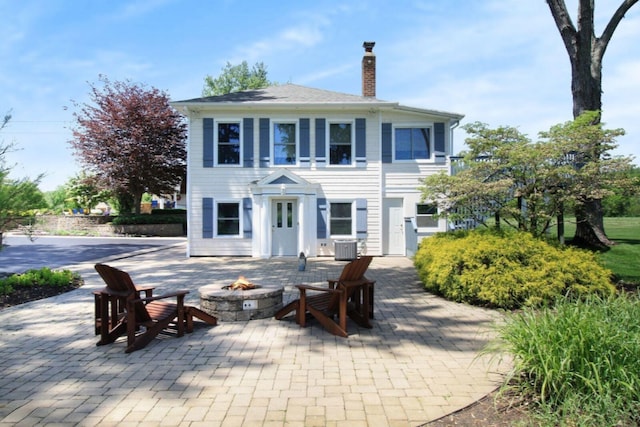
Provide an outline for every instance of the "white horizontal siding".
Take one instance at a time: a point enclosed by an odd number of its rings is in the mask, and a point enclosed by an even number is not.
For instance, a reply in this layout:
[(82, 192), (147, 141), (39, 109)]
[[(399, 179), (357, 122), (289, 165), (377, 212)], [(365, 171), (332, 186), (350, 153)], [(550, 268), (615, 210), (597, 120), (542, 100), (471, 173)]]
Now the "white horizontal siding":
[[(238, 110), (231, 113), (203, 112), (192, 114), (190, 124), (188, 177), (189, 191), (189, 254), (193, 256), (218, 255), (252, 255), (252, 239), (234, 238), (202, 239), (202, 199), (209, 196), (217, 200), (240, 200), (252, 196), (250, 184), (260, 180), (279, 170), (286, 169), (311, 183), (320, 184), (317, 198), (325, 198), (330, 202), (334, 200), (353, 200), (363, 198), (367, 200), (367, 224), (366, 253), (373, 255), (382, 255), (382, 211), (381, 202), (383, 197), (403, 197), (406, 216), (414, 216), (415, 204), (419, 199), (418, 187), (420, 178), (447, 168), (447, 164), (422, 163), (381, 164), (380, 137), (381, 123), (390, 122), (394, 124), (443, 121), (437, 118), (413, 113), (381, 114), (360, 110), (343, 110), (333, 113), (314, 113), (294, 111), (251, 110), (249, 115)], [(277, 167), (259, 168), (260, 149), (259, 118), (267, 118), (271, 120), (309, 118), (310, 122), (310, 167)], [(218, 121), (253, 118), (254, 168), (215, 166), (211, 168), (203, 168), (203, 118), (211, 117)], [(318, 166), (315, 160), (318, 156), (325, 157), (327, 153), (316, 153), (315, 118), (325, 119), (328, 123), (335, 120), (343, 120), (355, 123), (356, 118), (366, 118), (366, 147), (367, 161), (364, 167)], [(330, 238), (318, 241), (318, 255), (331, 255), (333, 251), (333, 242)], [(450, 147), (449, 132), (446, 132), (447, 147)], [(253, 224), (254, 229), (261, 224)]]

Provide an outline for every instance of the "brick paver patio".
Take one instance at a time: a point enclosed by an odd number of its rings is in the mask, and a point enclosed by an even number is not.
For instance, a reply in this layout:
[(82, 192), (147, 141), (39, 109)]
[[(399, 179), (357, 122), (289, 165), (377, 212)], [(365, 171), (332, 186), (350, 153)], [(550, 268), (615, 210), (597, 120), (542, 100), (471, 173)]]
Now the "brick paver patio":
[[(281, 321), (265, 319), (242, 322), (221, 322), (215, 328), (199, 324), (193, 333), (182, 338), (162, 335), (142, 350), (125, 355), (123, 341), (96, 348), (93, 326), (93, 290), (104, 285), (90, 263), (68, 267), (84, 277), (86, 286), (64, 295), (0, 310), (0, 425), (241, 426), (416, 426), (462, 408), (494, 390), (509, 365), (478, 354), (491, 337), (492, 325), (500, 317), (496, 312), (449, 302), (424, 292), (410, 260), (402, 257), (375, 258), (366, 276), (376, 281), (374, 329), (361, 329), (349, 323), (349, 339), (334, 337), (312, 321), (307, 328), (299, 328), (291, 317)], [(328, 277), (338, 277), (344, 263), (328, 258), (308, 259), (306, 271), (299, 272), (297, 259), (205, 258), (186, 258), (183, 244), (106, 262), (130, 273), (137, 285), (157, 285), (154, 295), (176, 289), (189, 289), (188, 304), (199, 305), (198, 289), (217, 280), (234, 280), (240, 273), (257, 283), (284, 283), (286, 300), (292, 297), (297, 282), (324, 286)]]

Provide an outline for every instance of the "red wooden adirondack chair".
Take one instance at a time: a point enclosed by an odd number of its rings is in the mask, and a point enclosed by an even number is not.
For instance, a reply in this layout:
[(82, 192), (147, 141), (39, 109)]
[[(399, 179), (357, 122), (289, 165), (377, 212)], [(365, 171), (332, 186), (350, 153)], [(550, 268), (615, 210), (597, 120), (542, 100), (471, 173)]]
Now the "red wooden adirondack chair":
[[(296, 285), (300, 293), (300, 297), (286, 305), (274, 315), (279, 320), (285, 317), (290, 313), (295, 311), (296, 322), (303, 328), (306, 324), (306, 313), (309, 313), (331, 333), (338, 336), (347, 337), (347, 317), (349, 317), (361, 326), (371, 328), (370, 320), (373, 316), (373, 286), (375, 282), (367, 279), (364, 275), (372, 260), (372, 256), (364, 256), (349, 263), (345, 266), (339, 278), (328, 280), (328, 288), (305, 285)], [(317, 291), (308, 294), (307, 291)]]
[[(152, 296), (153, 287), (136, 287), (128, 273), (104, 264), (96, 264), (95, 268), (105, 282), (107, 286), (99, 291), (95, 291), (96, 327), (96, 334), (100, 333), (101, 338), (97, 345), (105, 345), (113, 342), (120, 336), (126, 333), (127, 337), (127, 346), (125, 352), (129, 353), (140, 349), (144, 347), (163, 330), (172, 325), (175, 326), (177, 337), (182, 336), (185, 332), (193, 332), (193, 318), (196, 317), (211, 325), (216, 325), (217, 318), (197, 308), (184, 305), (184, 297), (189, 291), (184, 290), (158, 296)], [(165, 301), (170, 298), (175, 298), (175, 303)], [(141, 297), (141, 292), (145, 292), (145, 297)]]

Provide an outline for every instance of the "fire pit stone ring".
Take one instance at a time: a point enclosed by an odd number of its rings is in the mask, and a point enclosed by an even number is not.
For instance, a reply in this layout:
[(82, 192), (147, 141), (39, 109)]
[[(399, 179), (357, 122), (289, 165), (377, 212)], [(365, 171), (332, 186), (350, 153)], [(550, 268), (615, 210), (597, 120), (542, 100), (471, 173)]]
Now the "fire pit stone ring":
[(252, 289), (229, 289), (229, 283), (208, 285), (200, 288), (200, 306), (202, 310), (216, 317), (221, 321), (246, 321), (254, 319), (268, 318), (273, 317), (283, 304), (283, 297), (284, 285), (260, 284)]

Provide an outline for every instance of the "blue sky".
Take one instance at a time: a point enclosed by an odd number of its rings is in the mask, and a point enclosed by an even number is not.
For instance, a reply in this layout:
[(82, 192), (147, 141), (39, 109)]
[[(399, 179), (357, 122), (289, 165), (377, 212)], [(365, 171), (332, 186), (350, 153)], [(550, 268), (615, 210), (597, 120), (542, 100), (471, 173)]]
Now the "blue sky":
[[(46, 173), (40, 188), (45, 191), (53, 190), (81, 170), (69, 146), (74, 109), (72, 101), (88, 102), (89, 82), (96, 83), (101, 74), (112, 80), (129, 80), (166, 91), (174, 101), (200, 96), (205, 75), (218, 76), (226, 63), (265, 63), (270, 80), (353, 94), (361, 94), (362, 41), (376, 41), (377, 98), (415, 107), (466, 114), (462, 124), (481, 120), (491, 126), (510, 125), (535, 138), (538, 132), (571, 118), (570, 70), (567, 55), (545, 0), (460, 0), (386, 1), (366, 0), (336, 1), (134, 0), (128, 1), (0, 0), (0, 64), (0, 114), (12, 109), (13, 119), (0, 135), (4, 142), (14, 142), (20, 150), (8, 156), (14, 178)], [(605, 55), (603, 74), (603, 119), (609, 128), (624, 128), (628, 134), (620, 138), (617, 154), (640, 156), (640, 5), (635, 5), (621, 23)], [(621, 0), (596, 0), (596, 31), (598, 35)], [(465, 133), (457, 129), (454, 136), (456, 151), (463, 149)], [(566, 0), (574, 20), (577, 0)]]

